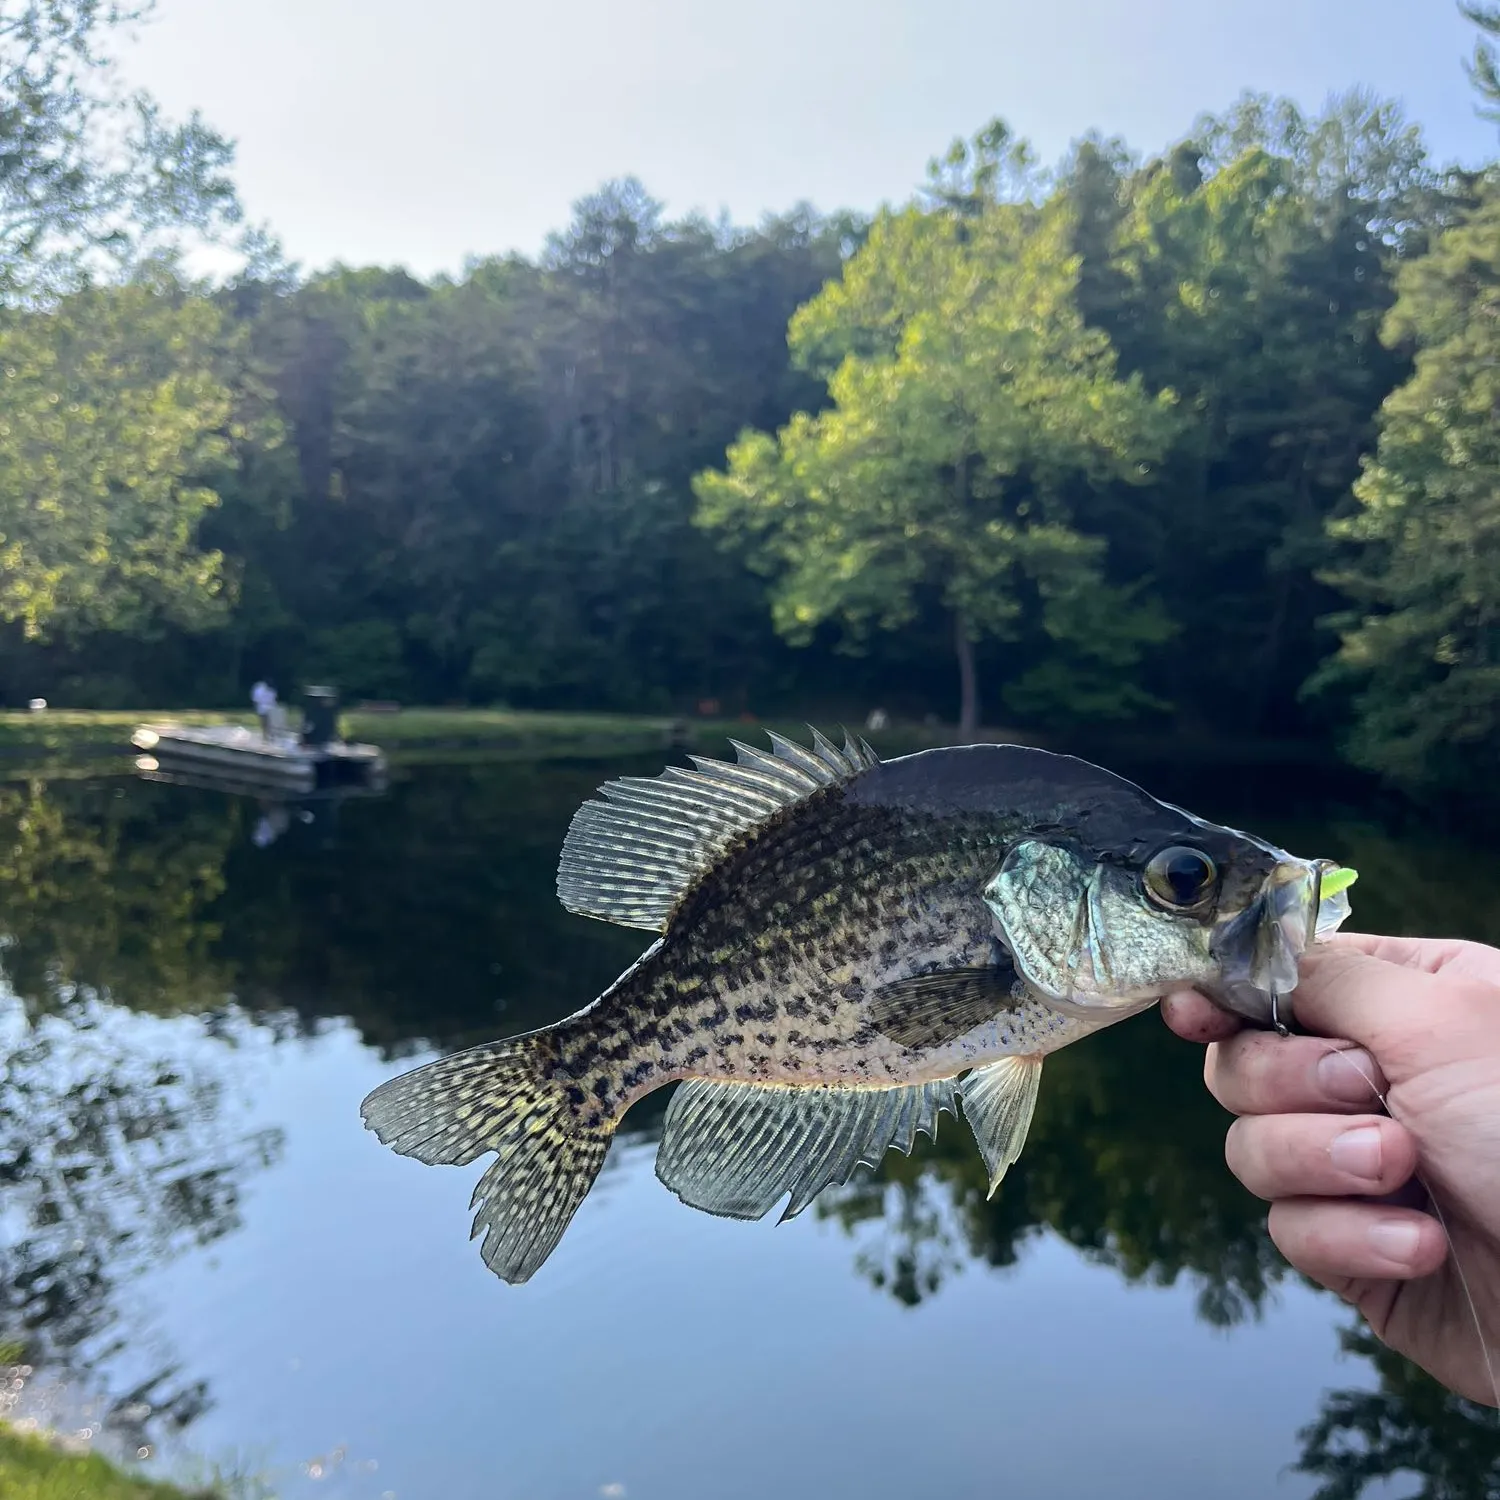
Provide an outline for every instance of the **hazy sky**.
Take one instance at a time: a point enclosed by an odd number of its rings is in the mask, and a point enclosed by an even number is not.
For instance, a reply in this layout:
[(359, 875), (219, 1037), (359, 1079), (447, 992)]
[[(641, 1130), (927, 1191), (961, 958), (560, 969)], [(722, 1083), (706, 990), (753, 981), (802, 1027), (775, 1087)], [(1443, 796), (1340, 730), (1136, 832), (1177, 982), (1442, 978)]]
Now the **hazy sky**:
[(539, 249), (546, 232), (567, 222), (571, 202), (609, 177), (635, 173), (674, 214), (696, 208), (749, 221), (799, 201), (863, 209), (906, 198), (935, 152), (1000, 113), (1050, 161), (1091, 126), (1150, 151), (1185, 133), (1198, 111), (1223, 108), (1245, 87), (1288, 94), (1314, 108), (1331, 92), (1360, 82), (1402, 99), (1440, 159), (1473, 161), (1494, 150), (1495, 128), (1477, 119), (1462, 67), (1475, 35), (1450, 0), (532, 0), (159, 0), (157, 16), (125, 55), (126, 73), (179, 114), (195, 107), (239, 144), (239, 181), (251, 217), (271, 221), (291, 257), (311, 269), (333, 260), (406, 265), (419, 273), (458, 268), (466, 254)]

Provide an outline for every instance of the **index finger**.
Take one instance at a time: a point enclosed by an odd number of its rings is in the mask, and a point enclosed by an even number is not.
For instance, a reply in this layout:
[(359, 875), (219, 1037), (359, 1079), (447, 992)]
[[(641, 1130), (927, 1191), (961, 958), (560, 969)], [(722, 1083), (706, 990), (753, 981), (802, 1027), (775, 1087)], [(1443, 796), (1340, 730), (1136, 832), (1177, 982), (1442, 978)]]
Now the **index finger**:
[(1355, 943), (1321, 944), (1304, 956), (1300, 980), (1292, 997), (1297, 1021), (1306, 1029), (1327, 1036), (1345, 1038), (1365, 1046), (1377, 1059), (1393, 1084), (1426, 1064), (1435, 1045), (1446, 1052), (1468, 1053), (1495, 1046), (1500, 1027), (1500, 1008), (1493, 988), (1456, 972), (1437, 975), (1378, 956)]
[(1359, 952), (1395, 964), (1429, 973), (1439, 972), (1474, 946), (1462, 940), (1437, 939), (1350, 932), (1339, 932), (1319, 941), (1319, 948)]

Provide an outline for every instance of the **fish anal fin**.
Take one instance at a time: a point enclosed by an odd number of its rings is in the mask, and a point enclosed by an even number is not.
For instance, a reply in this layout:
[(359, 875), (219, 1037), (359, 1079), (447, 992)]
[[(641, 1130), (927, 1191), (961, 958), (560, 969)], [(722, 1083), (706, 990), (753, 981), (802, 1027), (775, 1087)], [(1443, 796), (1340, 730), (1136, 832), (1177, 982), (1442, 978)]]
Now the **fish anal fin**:
[(888, 984), (875, 991), (868, 1002), (869, 1021), (879, 1032), (905, 1048), (919, 1050), (941, 1046), (955, 1040), (1017, 1003), (1014, 989), (1016, 978), (1013, 968), (992, 965), (980, 968), (956, 968), (911, 977)]
[(959, 1087), (963, 1110), (990, 1175), (988, 1196), (992, 1198), (1011, 1165), (1020, 1157), (1028, 1133), (1037, 1099), (1043, 1059), (1038, 1055), (1008, 1056), (968, 1074)]
[(782, 1220), (796, 1216), (824, 1188), (846, 1182), (859, 1165), (876, 1165), (892, 1146), (909, 1153), (918, 1131), (935, 1138), (940, 1111), (956, 1112), (954, 1082), (944, 1080), (887, 1088), (795, 1087), (691, 1079), (680, 1086), (669, 1105), (656, 1164), (657, 1176), (687, 1205), (725, 1217), (760, 1219), (789, 1194)]

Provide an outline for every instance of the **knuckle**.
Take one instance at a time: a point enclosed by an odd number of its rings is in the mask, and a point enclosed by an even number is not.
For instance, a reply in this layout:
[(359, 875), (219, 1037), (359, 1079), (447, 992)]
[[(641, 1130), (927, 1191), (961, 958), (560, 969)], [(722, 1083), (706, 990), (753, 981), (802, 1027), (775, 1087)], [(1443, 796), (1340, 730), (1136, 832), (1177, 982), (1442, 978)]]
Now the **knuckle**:
[(1330, 1224), (1326, 1214), (1315, 1212), (1309, 1214), (1307, 1202), (1300, 1200), (1286, 1200), (1273, 1204), (1267, 1224), (1273, 1241), (1284, 1256), (1300, 1268), (1315, 1274), (1338, 1260), (1334, 1226)]
[(1264, 1132), (1261, 1148), (1268, 1184), (1278, 1195), (1290, 1195), (1298, 1192), (1315, 1191), (1319, 1184), (1313, 1180), (1316, 1175), (1316, 1143), (1309, 1139), (1311, 1132), (1299, 1121), (1288, 1119), (1277, 1122)]
[(1300, 1217), (1296, 1212), (1297, 1205), (1291, 1202), (1272, 1203), (1268, 1216), (1267, 1225), (1271, 1239), (1281, 1253), (1296, 1265), (1305, 1258), (1307, 1248)]
[(1275, 1161), (1277, 1150), (1274, 1130), (1267, 1130), (1265, 1119), (1248, 1116), (1235, 1120), (1226, 1135), (1225, 1160), (1231, 1171), (1249, 1191), (1263, 1198), (1277, 1197)]
[(1245, 1055), (1247, 1036), (1236, 1036), (1216, 1045), (1213, 1050), (1210, 1086), (1216, 1097), (1227, 1106), (1231, 1107), (1229, 1097), (1240, 1092), (1248, 1067)]
[[(1283, 1039), (1248, 1033), (1231, 1039), (1222, 1045), (1211, 1088), (1219, 1102), (1236, 1113), (1261, 1113), (1273, 1106), (1283, 1089), (1281, 1085), (1287, 1058)], [(1267, 1041), (1283, 1043), (1281, 1047), (1268, 1046)]]
[(1471, 972), (1482, 973), (1487, 969), (1493, 976), (1492, 983), (1500, 983), (1500, 953), (1494, 948), (1482, 943), (1466, 939), (1457, 941), (1454, 947), (1455, 956), (1464, 962)]
[(1500, 975), (1492, 981), (1470, 975), (1463, 978), (1454, 988), (1454, 999), (1461, 1011), (1471, 1014), (1476, 1020), (1493, 1022), (1500, 1017)]

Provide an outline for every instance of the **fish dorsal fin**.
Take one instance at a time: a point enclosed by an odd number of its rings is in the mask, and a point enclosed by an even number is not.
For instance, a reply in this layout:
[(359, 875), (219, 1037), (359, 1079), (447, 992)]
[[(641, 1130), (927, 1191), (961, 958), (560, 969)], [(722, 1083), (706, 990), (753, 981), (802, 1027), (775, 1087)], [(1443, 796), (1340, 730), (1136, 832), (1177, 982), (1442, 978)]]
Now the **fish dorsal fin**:
[(680, 1085), (668, 1108), (656, 1168), (658, 1178), (689, 1206), (726, 1217), (758, 1220), (790, 1193), (783, 1221), (801, 1212), (823, 1188), (845, 1182), (859, 1165), (876, 1166), (890, 1147), (909, 1155), (919, 1132), (935, 1138), (940, 1110), (956, 1113), (954, 1082), (945, 1080), (888, 1088), (803, 1088), (692, 1080)]
[(841, 751), (815, 729), (810, 750), (770, 731), (771, 753), (731, 740), (737, 759), (732, 763), (690, 755), (696, 770), (670, 766), (657, 777), (624, 777), (599, 788), (603, 799), (586, 801), (574, 816), (563, 846), (557, 879), (558, 897), (568, 911), (627, 926), (663, 933), (679, 898), (733, 845), (780, 810), (879, 763), (876, 754), (862, 739), (847, 735)]
[(1008, 1056), (970, 1073), (960, 1086), (963, 1110), (990, 1174), (989, 1197), (993, 1197), (1010, 1166), (1019, 1158), (1025, 1142), (1037, 1099), (1042, 1065), (1041, 1056)]

